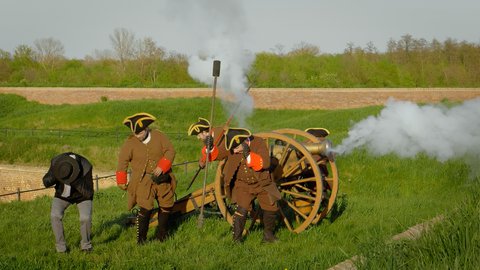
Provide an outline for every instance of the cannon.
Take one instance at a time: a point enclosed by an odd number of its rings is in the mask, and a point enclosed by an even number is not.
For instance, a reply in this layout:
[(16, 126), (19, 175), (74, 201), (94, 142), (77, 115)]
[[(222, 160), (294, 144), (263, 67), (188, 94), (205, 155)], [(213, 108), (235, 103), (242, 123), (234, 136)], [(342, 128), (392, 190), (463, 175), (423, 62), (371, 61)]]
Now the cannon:
[[(270, 132), (264, 132), (253, 135), (264, 138), (268, 146), (272, 163), (270, 171), (273, 179), (282, 195), (282, 199), (278, 202), (280, 210), (280, 218), (286, 227), (293, 233), (299, 233), (303, 231), (311, 224), (315, 224), (327, 216), (334, 205), (338, 190), (338, 173), (334, 158), (330, 150), (332, 146), (330, 140), (323, 140), (303, 131), (295, 129), (281, 129)], [(215, 180), (206, 186), (205, 197), (202, 201), (203, 189), (196, 190), (181, 198), (176, 200), (172, 210), (172, 215), (177, 216), (195, 212), (203, 205), (217, 210), (228, 223), (233, 224), (232, 216), (236, 207), (230, 203), (226, 196), (225, 187), (222, 175), (224, 161), (220, 161), (217, 167)], [(245, 227), (247, 231), (260, 222), (261, 213), (258, 206), (254, 204), (250, 213), (250, 219)], [(150, 226), (154, 226), (158, 223), (155, 212), (152, 216)]]

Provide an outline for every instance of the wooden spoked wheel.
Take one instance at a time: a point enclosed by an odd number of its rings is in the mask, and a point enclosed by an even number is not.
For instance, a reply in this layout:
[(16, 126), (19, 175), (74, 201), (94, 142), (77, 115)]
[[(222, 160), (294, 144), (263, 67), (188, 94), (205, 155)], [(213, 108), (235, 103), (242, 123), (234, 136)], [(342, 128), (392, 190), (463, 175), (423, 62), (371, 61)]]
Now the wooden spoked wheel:
[[(323, 183), (320, 170), (315, 160), (305, 147), (298, 141), (286, 135), (274, 132), (257, 133), (255, 136), (263, 138), (268, 147), (272, 162), (272, 168), (271, 175), (282, 195), (282, 199), (278, 203), (280, 209), (281, 219), (287, 228), (294, 233), (299, 233), (306, 229), (318, 216), (322, 198), (322, 192), (316, 192), (323, 190)], [(222, 161), (217, 168), (215, 183), (215, 195), (218, 206), (222, 214), (231, 225), (233, 221), (232, 216), (234, 212), (234, 207), (226, 198), (222, 175), (224, 163)], [(256, 223), (257, 215), (253, 212), (253, 223)]]
[[(312, 223), (315, 224), (319, 222), (322, 219), (326, 217), (333, 207), (337, 196), (339, 184), (337, 167), (333, 158), (328, 159), (324, 158), (317, 161), (317, 165), (322, 166), (328, 170), (328, 176), (320, 169), (322, 175), (324, 192), (323, 193), (321, 206), (319, 210), (319, 214), (315, 218)], [(290, 136), (294, 139), (301, 142), (307, 142), (320, 143), (320, 139), (316, 137), (311, 134), (301, 130), (286, 128), (288, 129), (280, 129), (273, 131), (280, 133)]]

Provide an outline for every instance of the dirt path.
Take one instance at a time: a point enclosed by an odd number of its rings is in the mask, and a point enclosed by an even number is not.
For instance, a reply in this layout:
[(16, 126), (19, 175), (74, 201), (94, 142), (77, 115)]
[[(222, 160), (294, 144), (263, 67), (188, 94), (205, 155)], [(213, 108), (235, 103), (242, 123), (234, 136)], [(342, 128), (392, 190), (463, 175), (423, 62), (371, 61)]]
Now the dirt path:
[[(42, 178), (48, 170), (48, 167), (25, 166), (0, 164), (0, 194), (8, 194), (16, 192), (20, 189), (20, 191), (23, 191), (35, 189), (40, 189), (44, 188)], [(21, 201), (30, 200), (46, 195), (53, 196), (55, 190), (51, 189), (46, 189), (32, 192), (21, 193), (20, 196)], [(114, 177), (107, 178), (98, 179), (99, 188), (104, 188), (112, 186), (116, 184)], [(94, 168), (93, 174), (94, 178), (114, 175), (114, 172), (96, 171)], [(0, 203), (14, 200), (18, 200), (18, 194), (3, 196), (0, 197)]]
[[(377, 88), (373, 89), (359, 88), (352, 89), (324, 88), (319, 89), (315, 88), (253, 88), (249, 91), (253, 98), (255, 108), (268, 109), (337, 109), (356, 108), (377, 105), (383, 105), (390, 98), (415, 102), (435, 103), (445, 99), (452, 101), (460, 101), (480, 97), (480, 88)], [(177, 98), (211, 97), (212, 90), (207, 88), (164, 88), (160, 89), (144, 88), (26, 88), (20, 87), (16, 88), (0, 87), (0, 93), (11, 93), (23, 96), (30, 100), (46, 104), (80, 104), (100, 102), (103, 97), (112, 100), (154, 99)], [(228, 96), (219, 88), (219, 97)]]

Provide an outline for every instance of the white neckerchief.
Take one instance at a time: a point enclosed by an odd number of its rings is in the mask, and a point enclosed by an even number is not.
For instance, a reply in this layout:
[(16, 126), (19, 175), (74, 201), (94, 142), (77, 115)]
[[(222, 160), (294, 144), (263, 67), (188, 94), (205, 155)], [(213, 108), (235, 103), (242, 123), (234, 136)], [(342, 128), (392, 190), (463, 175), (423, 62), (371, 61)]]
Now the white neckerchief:
[[(248, 164), (249, 162), (250, 164), (251, 159), (250, 155), (251, 157), (250, 153), (246, 159)], [(251, 142), (249, 138), (246, 139), (247, 141), (248, 146), (250, 146)]]
[(151, 139), (151, 136), (149, 131), (148, 134), (146, 138), (142, 141), (143, 144), (147, 144)]

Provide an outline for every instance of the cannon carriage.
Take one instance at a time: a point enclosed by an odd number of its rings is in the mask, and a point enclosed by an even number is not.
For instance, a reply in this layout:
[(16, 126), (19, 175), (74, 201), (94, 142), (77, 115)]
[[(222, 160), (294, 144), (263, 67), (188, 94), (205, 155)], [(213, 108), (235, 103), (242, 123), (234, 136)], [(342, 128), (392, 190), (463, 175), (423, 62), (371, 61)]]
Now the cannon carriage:
[[(253, 135), (264, 138), (269, 150), (272, 163), (270, 171), (272, 177), (282, 195), (282, 199), (278, 202), (280, 210), (280, 219), (289, 230), (295, 233), (303, 232), (311, 224), (315, 224), (327, 216), (334, 205), (338, 189), (338, 173), (334, 158), (330, 151), (331, 145), (330, 140), (323, 140), (303, 131), (294, 129), (280, 129), (270, 132), (257, 133)], [(214, 181), (206, 186), (204, 194), (202, 189), (194, 191), (175, 201), (172, 212), (173, 217), (195, 212), (202, 206), (214, 209), (219, 213), (231, 224), (233, 223), (232, 217), (235, 207), (227, 197), (222, 173), (224, 161), (220, 161), (217, 167)], [(245, 228), (250, 229), (260, 222), (261, 210), (254, 204), (251, 209), (249, 223)], [(150, 225), (155, 226), (157, 222), (156, 213), (152, 217)]]

